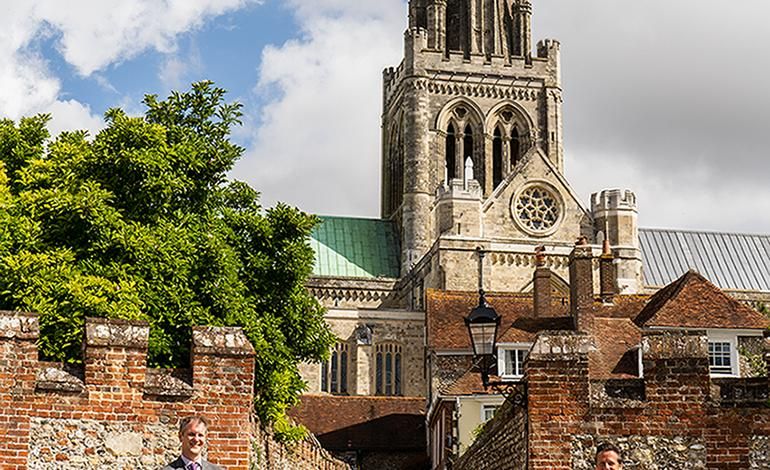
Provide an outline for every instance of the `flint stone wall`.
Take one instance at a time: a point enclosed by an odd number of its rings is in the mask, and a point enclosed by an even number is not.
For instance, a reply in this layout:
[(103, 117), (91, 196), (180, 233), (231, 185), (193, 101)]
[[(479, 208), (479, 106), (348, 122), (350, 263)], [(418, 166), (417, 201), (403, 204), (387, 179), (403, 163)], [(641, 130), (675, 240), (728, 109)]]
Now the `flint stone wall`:
[(591, 470), (595, 468), (594, 459), (597, 446), (604, 442), (610, 442), (618, 446), (624, 455), (624, 469), (643, 470), (667, 470), (673, 468), (684, 470), (706, 469), (706, 453), (705, 440), (691, 437), (635, 436), (624, 437), (610, 436), (586, 436), (575, 436), (572, 440), (573, 470)]

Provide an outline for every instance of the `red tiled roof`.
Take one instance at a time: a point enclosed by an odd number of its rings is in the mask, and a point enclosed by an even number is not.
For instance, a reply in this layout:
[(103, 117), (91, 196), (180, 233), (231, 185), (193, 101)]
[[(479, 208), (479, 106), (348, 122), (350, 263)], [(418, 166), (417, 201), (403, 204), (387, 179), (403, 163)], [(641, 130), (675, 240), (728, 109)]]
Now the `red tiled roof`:
[(351, 449), (366, 450), (425, 450), (425, 410), (426, 400), (421, 398), (356, 396), (303, 395), (299, 405), (290, 410), (289, 415), (298, 422), (304, 425), (316, 436), (323, 447), (329, 450), (338, 451)]
[[(443, 350), (459, 349), (468, 351), (471, 346), (464, 320), (471, 310), (478, 305), (478, 293), (469, 292), (443, 291), (428, 289), (426, 314), (427, 320), (427, 336), (429, 348)], [(508, 294), (493, 293), (485, 295), (488, 302), (502, 318), (497, 342), (533, 342), (538, 331), (572, 329), (572, 323), (568, 306), (556, 301), (553, 305), (553, 312), (559, 317), (536, 319), (532, 318), (533, 310), (531, 294)]]
[(635, 319), (635, 323), (640, 326), (691, 328), (765, 329), (770, 326), (770, 322), (766, 317), (726, 294), (698, 273), (690, 271), (652, 296), (647, 304)]
[[(468, 370), (456, 380), (452, 383), (440, 390), (440, 395), (453, 396), (479, 395), (488, 394), (495, 394), (496, 392), (492, 390), (486, 390), (484, 389), (480, 372), (476, 368)], [(496, 376), (491, 376), (489, 381), (497, 381), (500, 379)]]
[(644, 307), (647, 302), (650, 298), (650, 295), (642, 294), (631, 294), (629, 295), (617, 295), (613, 297), (612, 303), (606, 304), (596, 301), (593, 305), (593, 309), (595, 313), (595, 317), (616, 318), (626, 318), (631, 319), (635, 318)]
[(636, 348), (641, 342), (641, 331), (629, 318), (609, 318), (597, 317), (594, 321), (594, 340), (596, 349), (589, 353), (589, 374), (591, 378), (600, 380), (622, 378), (633, 378), (638, 377), (638, 362)]

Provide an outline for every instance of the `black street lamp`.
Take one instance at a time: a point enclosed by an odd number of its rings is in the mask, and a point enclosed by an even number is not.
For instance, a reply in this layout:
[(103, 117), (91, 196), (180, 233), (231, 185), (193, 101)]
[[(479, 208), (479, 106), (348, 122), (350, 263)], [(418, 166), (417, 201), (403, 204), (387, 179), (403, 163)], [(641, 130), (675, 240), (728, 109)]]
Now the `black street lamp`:
[(479, 288), (479, 305), (471, 311), (469, 315), (465, 318), (465, 322), (471, 341), (474, 357), (480, 368), (482, 377), (482, 381), (485, 389), (490, 385), (489, 378), (489, 372), (495, 361), (495, 354), (497, 333), (500, 323), (501, 318), (494, 309), (486, 302), (484, 290)]

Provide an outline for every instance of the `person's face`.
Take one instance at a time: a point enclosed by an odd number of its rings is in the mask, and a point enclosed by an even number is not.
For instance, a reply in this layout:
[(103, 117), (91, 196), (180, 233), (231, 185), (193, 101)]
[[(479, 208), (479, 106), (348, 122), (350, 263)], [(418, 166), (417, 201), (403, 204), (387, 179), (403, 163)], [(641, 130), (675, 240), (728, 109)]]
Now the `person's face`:
[(622, 465), (619, 461), (619, 457), (617, 453), (613, 451), (605, 451), (598, 455), (597, 458), (596, 470), (618, 470), (622, 469)]
[(207, 430), (205, 424), (199, 421), (193, 421), (186, 426), (184, 430), (180, 433), (179, 437), (182, 444), (182, 454), (190, 460), (196, 460), (200, 455), (206, 443), (206, 436)]

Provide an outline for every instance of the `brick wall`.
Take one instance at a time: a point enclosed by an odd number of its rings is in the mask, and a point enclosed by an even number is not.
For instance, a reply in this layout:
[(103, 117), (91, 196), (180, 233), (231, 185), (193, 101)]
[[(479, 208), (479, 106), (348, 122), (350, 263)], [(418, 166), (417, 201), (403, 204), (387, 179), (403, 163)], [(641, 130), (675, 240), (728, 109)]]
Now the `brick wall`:
[[(521, 433), (521, 419), (512, 417), (511, 405), (507, 403), (470, 449), (459, 460), (454, 470), (489, 468), (486, 462), (492, 459), (498, 469), (540, 468), (591, 470), (596, 445), (605, 441), (615, 442), (624, 452), (628, 469), (680, 468), (685, 469), (729, 469), (770, 468), (770, 410), (766, 405), (770, 393), (767, 378), (709, 379), (707, 340), (703, 333), (646, 332), (643, 339), (644, 379), (613, 381), (614, 393), (608, 394), (607, 382), (589, 380), (587, 354), (592, 345), (589, 335), (559, 332), (541, 334), (534, 345), (526, 366), (528, 425), (526, 453), (522, 451), (522, 443), (516, 437)], [(520, 458), (526, 455), (526, 465), (513, 458), (514, 453)]]
[(39, 361), (36, 343), (39, 333), (37, 316), (27, 314), (0, 312), (0, 422), (0, 461), (3, 469), (104, 468), (158, 468), (178, 456), (177, 422), (182, 417), (196, 413), (210, 418), (208, 459), (229, 469), (340, 469), (348, 468), (309, 443), (301, 443), (288, 450), (260, 429), (253, 416), (254, 350), (242, 332), (235, 328), (196, 327), (193, 331), (191, 370), (158, 370), (145, 367), (149, 329), (145, 323), (98, 319), (87, 319), (84, 346), (84, 366), (78, 369)]

